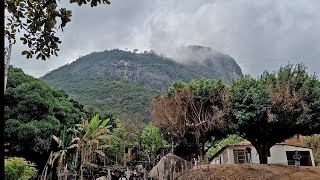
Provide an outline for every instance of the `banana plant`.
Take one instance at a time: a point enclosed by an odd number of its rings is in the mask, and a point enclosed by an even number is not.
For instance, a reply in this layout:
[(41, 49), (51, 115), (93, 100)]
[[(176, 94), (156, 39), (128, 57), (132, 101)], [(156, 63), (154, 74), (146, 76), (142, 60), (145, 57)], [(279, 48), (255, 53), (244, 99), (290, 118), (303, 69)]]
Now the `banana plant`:
[(97, 166), (95, 163), (98, 155), (104, 157), (105, 157), (105, 150), (110, 147), (110, 143), (112, 139), (110, 130), (111, 126), (107, 124), (110, 120), (110, 118), (103, 120), (99, 120), (99, 115), (95, 115), (90, 121), (83, 119), (81, 124), (77, 124), (75, 130), (76, 136), (73, 140), (76, 144), (73, 146), (77, 148), (77, 157), (79, 157), (81, 169), (84, 165), (89, 166)]
[(60, 149), (59, 151), (53, 153), (51, 161), (50, 160), (49, 165), (53, 166), (53, 165), (56, 161), (58, 165), (57, 167), (57, 171), (58, 175), (62, 175), (67, 169), (66, 165), (67, 165), (66, 159), (69, 154), (69, 150), (72, 149), (76, 148), (77, 146), (72, 138), (72, 135), (67, 133), (69, 132), (67, 130), (64, 126), (64, 129), (60, 132), (60, 136), (58, 137), (54, 135), (52, 135), (52, 137), (57, 144)]

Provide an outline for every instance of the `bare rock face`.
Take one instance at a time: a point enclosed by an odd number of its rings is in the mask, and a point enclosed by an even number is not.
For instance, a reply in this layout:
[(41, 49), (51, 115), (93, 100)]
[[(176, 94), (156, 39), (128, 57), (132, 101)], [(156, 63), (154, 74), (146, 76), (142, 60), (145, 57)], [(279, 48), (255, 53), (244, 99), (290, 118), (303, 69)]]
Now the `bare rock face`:
[(230, 82), (242, 76), (243, 76), (241, 69), (236, 62), (231, 56), (223, 54), (217, 51), (216, 51), (209, 47), (191, 45), (184, 48), (180, 48), (178, 51), (177, 59), (178, 61), (186, 64), (190, 64), (197, 65), (203, 68), (207, 71), (212, 74), (215, 74), (225, 79), (226, 82)]
[(141, 53), (131, 52), (119, 50), (107, 50), (103, 52), (95, 52), (85, 56), (81, 57), (72, 63), (61, 67), (45, 75), (41, 79), (55, 88), (64, 90), (72, 95), (79, 101), (90, 106), (99, 106), (98, 110), (112, 110), (116, 109), (117, 113), (121, 113), (141, 111), (143, 114), (147, 115), (149, 111), (148, 103), (150, 96), (163, 92), (167, 89), (169, 85), (178, 80), (188, 81), (193, 79), (208, 78), (212, 79), (223, 78), (228, 84), (243, 75), (240, 68), (232, 57), (215, 51), (208, 47), (196, 46), (188, 46), (180, 51), (180, 56), (175, 60), (157, 54), (153, 51)]

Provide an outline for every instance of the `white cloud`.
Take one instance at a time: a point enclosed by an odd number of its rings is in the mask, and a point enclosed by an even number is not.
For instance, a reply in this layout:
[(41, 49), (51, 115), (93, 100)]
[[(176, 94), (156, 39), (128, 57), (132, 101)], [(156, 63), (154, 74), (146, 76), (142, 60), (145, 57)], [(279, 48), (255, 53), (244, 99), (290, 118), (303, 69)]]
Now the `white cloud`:
[[(303, 1), (299, 0), (261, 0), (257, 1), (247, 0), (220, 0), (212, 1), (206, 0), (202, 1), (186, 0), (182, 1), (162, 0), (146, 0), (134, 1), (116, 0), (109, 6), (101, 6), (96, 8), (71, 6), (73, 13), (72, 21), (61, 35), (62, 42), (60, 55), (45, 62), (37, 60), (27, 60), (20, 56), (21, 45), (14, 46), (13, 57), (17, 66), (22, 67), (25, 71), (38, 77), (47, 71), (73, 61), (80, 56), (95, 51), (100, 51), (112, 48), (131, 49), (151, 49), (171, 55), (175, 48), (191, 44), (208, 46), (234, 57), (242, 69), (244, 73), (255, 75), (261, 74), (264, 70), (273, 70), (278, 69), (280, 65), (286, 65), (289, 61), (293, 63), (304, 62), (309, 68), (309, 72), (315, 72), (320, 75), (320, 20), (320, 14), (318, 9), (320, 1), (316, 0)], [(299, 60), (291, 58), (304, 58)]]

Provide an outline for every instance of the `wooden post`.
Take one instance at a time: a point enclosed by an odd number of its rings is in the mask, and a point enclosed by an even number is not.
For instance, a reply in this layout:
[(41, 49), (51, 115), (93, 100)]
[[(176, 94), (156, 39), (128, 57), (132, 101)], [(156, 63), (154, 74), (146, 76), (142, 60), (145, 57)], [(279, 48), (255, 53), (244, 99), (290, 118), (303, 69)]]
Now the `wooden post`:
[(170, 180), (173, 180), (173, 168), (174, 166), (173, 159), (170, 159)]
[(81, 168), (83, 168), (81, 163), (80, 168), (80, 180), (83, 180), (83, 169)]
[(111, 180), (111, 175), (110, 168), (108, 168), (107, 180)]
[(156, 168), (157, 172), (156, 170), (157, 174), (157, 178), (159, 179), (159, 171), (158, 167)]

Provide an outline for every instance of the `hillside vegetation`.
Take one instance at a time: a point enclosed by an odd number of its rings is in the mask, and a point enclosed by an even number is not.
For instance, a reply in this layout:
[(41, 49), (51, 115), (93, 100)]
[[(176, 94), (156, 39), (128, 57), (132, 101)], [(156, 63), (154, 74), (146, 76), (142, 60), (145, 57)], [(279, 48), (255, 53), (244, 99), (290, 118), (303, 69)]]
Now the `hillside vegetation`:
[[(205, 57), (199, 57), (199, 61), (186, 64), (181, 64), (169, 58), (159, 55), (152, 51), (151, 52), (137, 53), (114, 49), (101, 52), (95, 52), (85, 56), (81, 57), (72, 63), (61, 67), (47, 74), (40, 79), (57, 89), (65, 90), (69, 94), (77, 100), (86, 105), (92, 107), (96, 110), (103, 113), (107, 112), (122, 116), (129, 116), (133, 114), (139, 114), (145, 117), (149, 116), (149, 98), (166, 90), (169, 85), (178, 80), (188, 81), (192, 79), (209, 78), (214, 79), (221, 78), (230, 84), (233, 80), (242, 76), (241, 70), (234, 60), (229, 56), (215, 52), (211, 54), (207, 52)], [(193, 54), (202, 53), (200, 46), (191, 47)]]
[(72, 99), (70, 99), (66, 93), (62, 91), (57, 91), (51, 88), (43, 82), (24, 73), (20, 68), (9, 67), (7, 91), (4, 95), (4, 108), (5, 112), (4, 117), (5, 126), (4, 133), (4, 140), (6, 151), (6, 156), (21, 156), (40, 165), (46, 161), (48, 156), (47, 154), (51, 148), (52, 134), (57, 135), (63, 127), (72, 127), (88, 114), (83, 105)]

